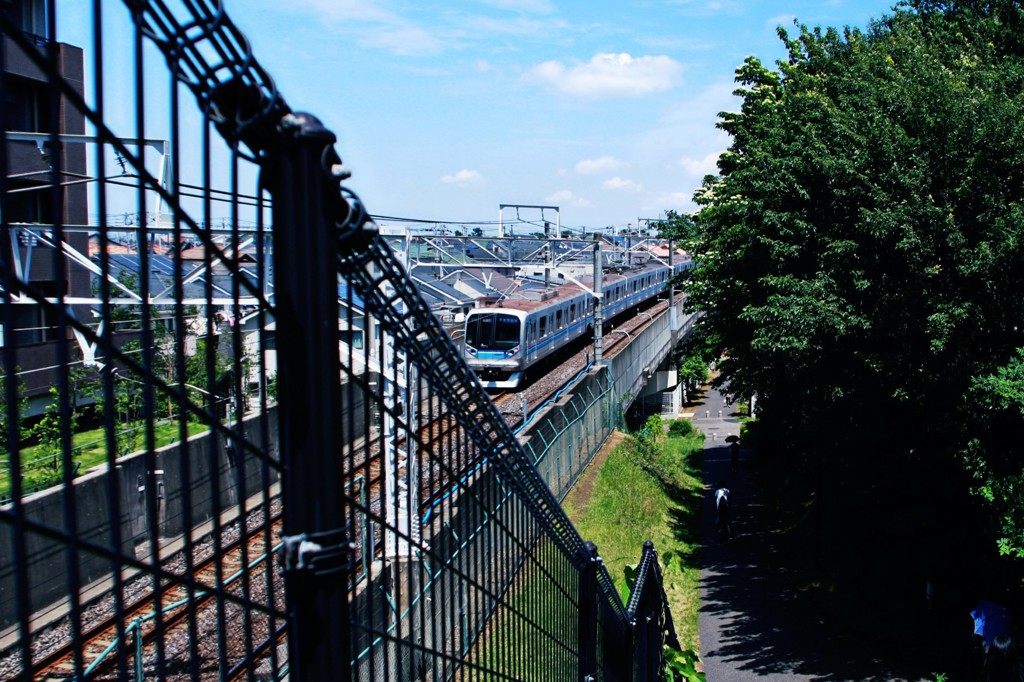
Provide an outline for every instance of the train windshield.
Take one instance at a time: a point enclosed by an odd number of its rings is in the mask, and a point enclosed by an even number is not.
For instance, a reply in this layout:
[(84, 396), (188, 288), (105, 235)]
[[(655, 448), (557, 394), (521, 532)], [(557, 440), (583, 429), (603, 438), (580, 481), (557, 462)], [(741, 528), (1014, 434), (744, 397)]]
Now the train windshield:
[(466, 337), (466, 344), (478, 349), (501, 350), (511, 350), (520, 344), (520, 322), (518, 318), (512, 315), (493, 313), (484, 313), (471, 316), (467, 322)]

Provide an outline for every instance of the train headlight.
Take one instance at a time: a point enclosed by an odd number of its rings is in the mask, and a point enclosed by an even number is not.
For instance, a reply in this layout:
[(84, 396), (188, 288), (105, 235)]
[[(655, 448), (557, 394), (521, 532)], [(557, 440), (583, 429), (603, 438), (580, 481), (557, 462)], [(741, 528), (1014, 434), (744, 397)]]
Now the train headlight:
[(507, 353), (507, 357), (512, 357), (516, 355), (519, 351), (521, 347), (517, 346), (508, 351)]
[(475, 357), (477, 356), (477, 352), (475, 348), (468, 346), (466, 348), (467, 353), (472, 356)]

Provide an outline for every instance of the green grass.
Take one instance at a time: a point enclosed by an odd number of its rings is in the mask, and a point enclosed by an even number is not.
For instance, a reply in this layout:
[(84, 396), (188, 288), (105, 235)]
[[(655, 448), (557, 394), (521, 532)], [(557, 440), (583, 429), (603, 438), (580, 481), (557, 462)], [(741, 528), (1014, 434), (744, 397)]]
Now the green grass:
[(679, 437), (659, 437), (652, 452), (638, 439), (629, 436), (612, 451), (598, 474), (592, 494), (587, 501), (568, 497), (566, 510), (584, 539), (594, 542), (625, 602), (629, 595), (624, 569), (638, 564), (645, 540), (652, 540), (662, 566), (665, 589), (682, 649), (698, 649), (699, 585), (699, 512), (703, 489), (701, 474), (703, 447), (703, 436)]
[[(569, 680), (576, 678), (578, 663), (573, 651), (579, 634), (578, 612), (571, 606), (577, 596), (575, 570), (557, 547), (546, 538), (541, 538), (531, 552), (531, 558), (516, 575), (514, 583), (507, 594), (510, 608), (501, 608), (468, 658), (490, 671), (500, 672), (510, 679)], [(465, 679), (474, 680), (494, 679), (488, 675), (470, 672)]]
[[(78, 471), (80, 475), (94, 467), (107, 461), (107, 444), (104, 430), (100, 428), (74, 434), (72, 439), (73, 449), (73, 461), (79, 465)], [(23, 448), (20, 454), (26, 486), (31, 485), (33, 481), (54, 477), (59, 480), (59, 469), (54, 469), (42, 460), (49, 459), (48, 454), (41, 445)], [(175, 422), (158, 422), (154, 429), (155, 440), (157, 449), (179, 440), (179, 423)], [(11, 489), (10, 466), (6, 458), (0, 470), (0, 497), (8, 495)], [(188, 431), (190, 436), (209, 430), (207, 426), (189, 422)], [(140, 447), (144, 436), (140, 433)]]

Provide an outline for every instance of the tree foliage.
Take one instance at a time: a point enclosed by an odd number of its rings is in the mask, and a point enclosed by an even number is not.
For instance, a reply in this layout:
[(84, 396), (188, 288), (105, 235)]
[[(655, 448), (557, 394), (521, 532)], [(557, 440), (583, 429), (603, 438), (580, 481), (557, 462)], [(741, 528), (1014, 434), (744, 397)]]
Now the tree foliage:
[[(705, 336), (729, 357), (719, 366), (736, 394), (757, 394), (762, 422), (786, 448), (787, 482), (794, 510), (813, 506), (818, 520), (818, 557), (833, 571), (856, 571), (856, 554), (872, 543), (887, 550), (893, 563), (908, 557), (907, 585), (934, 581), (951, 563), (950, 537), (988, 535), (989, 543), (1011, 553), (1024, 549), (1024, 506), (1019, 502), (1024, 463), (1022, 393), (1020, 349), (1024, 344), (1024, 13), (1016, 1), (910, 0), (864, 31), (799, 27), (778, 32), (789, 54), (773, 71), (751, 56), (736, 72), (740, 110), (721, 114), (719, 125), (733, 140), (696, 195), (694, 251), (699, 265), (687, 287), (693, 305), (705, 311)], [(982, 528), (970, 500), (985, 499), (1001, 522)]]
[[(0, 377), (0, 431), (3, 435), (0, 439), (0, 455), (8, 455), (9, 447), (9, 438), (13, 431), (20, 441), (22, 435), (23, 423), (28, 411), (27, 384), (19, 377), (20, 369), (16, 367), (13, 374)], [(8, 382), (14, 385), (9, 389), (14, 392), (15, 400), (8, 404)]]

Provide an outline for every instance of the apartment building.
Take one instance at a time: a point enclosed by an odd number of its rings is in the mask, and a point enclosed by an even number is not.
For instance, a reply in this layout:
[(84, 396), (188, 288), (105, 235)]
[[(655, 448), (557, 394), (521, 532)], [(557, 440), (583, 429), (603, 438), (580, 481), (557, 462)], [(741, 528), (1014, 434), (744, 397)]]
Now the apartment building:
[[(54, 307), (37, 303), (38, 297), (89, 296), (91, 287), (90, 271), (65, 258), (59, 249), (53, 248), (54, 224), (75, 228), (66, 233), (63, 240), (81, 253), (88, 253), (88, 184), (65, 184), (86, 177), (86, 144), (64, 136), (85, 134), (84, 115), (69, 103), (68, 97), (46, 79), (28, 52), (52, 56), (67, 83), (80, 94), (84, 94), (83, 50), (78, 47), (57, 42), (48, 34), (47, 3), (43, 0), (0, 0), (7, 17), (21, 25), (6, 28), (1, 36), (3, 56), (0, 84), (3, 102), (0, 121), (6, 134), (2, 160), (3, 186), (0, 216), (5, 230), (0, 245), (31, 286), (30, 292), (13, 292), (13, 320), (0, 320), (0, 344), (13, 343), (17, 349), (17, 364), (30, 400), (30, 414), (39, 414), (49, 400), (49, 390), (56, 380), (55, 365), (59, 362)], [(75, 305), (71, 312), (85, 323), (90, 315), (89, 305)], [(80, 355), (68, 331), (73, 361)]]

